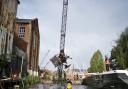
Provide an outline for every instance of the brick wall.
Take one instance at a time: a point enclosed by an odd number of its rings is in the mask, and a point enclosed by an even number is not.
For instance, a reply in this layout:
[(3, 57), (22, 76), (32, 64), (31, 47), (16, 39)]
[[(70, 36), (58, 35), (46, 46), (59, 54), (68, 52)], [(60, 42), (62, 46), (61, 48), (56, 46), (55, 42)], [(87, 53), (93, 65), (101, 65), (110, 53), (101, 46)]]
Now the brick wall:
[[(19, 47), (20, 49), (24, 47), (25, 45), (24, 43), (23, 46), (21, 40), (25, 41), (27, 44), (26, 52), (27, 54), (27, 60), (28, 64), (27, 66), (29, 67), (27, 67), (32, 73), (29, 74), (31, 74), (34, 72), (38, 72), (38, 66), (39, 54), (40, 38), (39, 30), (38, 25), (38, 20), (36, 19), (17, 19), (17, 21), (15, 33), (17, 34), (15, 34), (17, 37), (17, 41), (15, 42), (21, 42), (21, 45)], [(19, 31), (20, 27), (25, 27), (25, 31), (24, 36), (23, 38), (18, 38)]]

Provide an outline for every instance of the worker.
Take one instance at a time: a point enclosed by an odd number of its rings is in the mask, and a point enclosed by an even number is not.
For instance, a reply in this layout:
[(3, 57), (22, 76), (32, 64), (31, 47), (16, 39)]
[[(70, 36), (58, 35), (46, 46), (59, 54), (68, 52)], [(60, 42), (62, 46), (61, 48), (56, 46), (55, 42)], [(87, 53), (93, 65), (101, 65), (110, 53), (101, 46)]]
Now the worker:
[(72, 84), (71, 80), (67, 79), (67, 88), (65, 89), (72, 89)]
[(109, 60), (107, 56), (105, 56), (105, 63), (106, 71), (110, 71), (109, 70), (110, 63)]

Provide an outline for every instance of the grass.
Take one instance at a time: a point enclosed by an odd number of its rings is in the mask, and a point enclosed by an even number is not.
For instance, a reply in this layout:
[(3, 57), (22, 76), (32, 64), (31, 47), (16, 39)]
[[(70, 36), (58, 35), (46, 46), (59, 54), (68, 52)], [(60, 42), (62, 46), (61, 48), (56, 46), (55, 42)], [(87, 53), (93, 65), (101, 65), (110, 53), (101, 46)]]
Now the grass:
[(40, 78), (37, 76), (29, 76), (31, 75), (27, 76), (24, 80), (23, 78), (24, 86), (27, 87), (38, 84), (39, 83), (41, 83)]

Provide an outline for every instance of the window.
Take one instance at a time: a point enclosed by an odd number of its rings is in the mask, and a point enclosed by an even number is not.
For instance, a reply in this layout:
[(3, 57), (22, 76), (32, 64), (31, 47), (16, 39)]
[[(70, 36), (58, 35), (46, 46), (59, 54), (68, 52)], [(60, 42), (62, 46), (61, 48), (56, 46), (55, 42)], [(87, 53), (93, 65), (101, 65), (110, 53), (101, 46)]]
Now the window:
[(18, 33), (19, 38), (24, 38), (25, 32), (25, 27), (19, 27), (19, 35)]

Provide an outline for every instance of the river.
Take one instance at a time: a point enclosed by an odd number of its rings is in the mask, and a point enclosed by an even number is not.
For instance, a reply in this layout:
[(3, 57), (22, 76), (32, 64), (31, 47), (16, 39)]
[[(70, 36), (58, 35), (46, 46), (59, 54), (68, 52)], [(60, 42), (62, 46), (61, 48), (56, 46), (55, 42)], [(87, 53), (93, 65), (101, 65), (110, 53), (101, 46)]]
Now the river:
[[(35, 87), (31, 88), (28, 89), (65, 89), (64, 86), (52, 85), (47, 85), (39, 84)], [(73, 89), (92, 89), (87, 87), (88, 86), (78, 85), (73, 85)]]
[[(34, 87), (27, 88), (29, 89), (67, 89), (63, 86), (59, 86), (55, 84), (56, 85), (51, 85), (53, 84), (49, 85), (51, 84), (47, 85), (39, 84)], [(73, 85), (73, 89), (97, 89), (95, 88), (91, 88), (86, 86), (80, 85)], [(122, 88), (120, 87), (121, 88), (114, 87), (110, 87), (112, 88), (108, 87), (110, 88), (105, 87), (101, 89), (128, 89), (128, 88)]]

